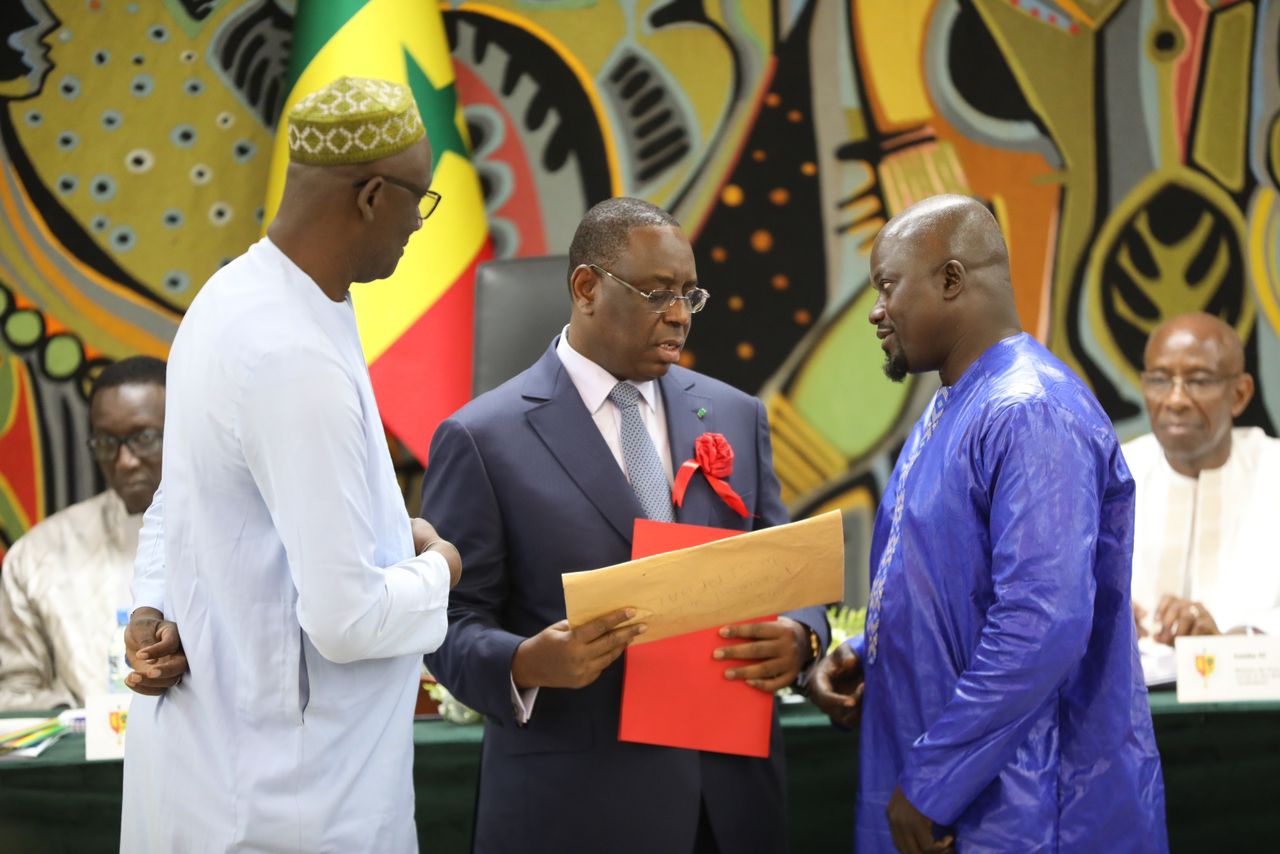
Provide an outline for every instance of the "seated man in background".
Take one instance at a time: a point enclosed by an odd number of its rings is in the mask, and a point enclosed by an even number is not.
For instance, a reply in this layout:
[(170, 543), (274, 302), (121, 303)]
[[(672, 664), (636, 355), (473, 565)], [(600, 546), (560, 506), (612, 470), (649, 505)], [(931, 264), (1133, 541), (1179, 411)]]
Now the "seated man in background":
[(1142, 386), (1153, 432), (1126, 443), (1122, 449), (1136, 482), (1136, 520), (1131, 598), (1141, 634), (1152, 633), (1158, 642), (1171, 644), (1178, 635), (1208, 635), (1255, 630), (1280, 633), (1280, 568), (1275, 559), (1275, 528), (1280, 507), (1280, 442), (1256, 427), (1233, 428), (1233, 420), (1244, 411), (1254, 392), (1253, 378), (1245, 371), (1243, 347), (1234, 329), (1211, 314), (1195, 313), (1171, 318), (1155, 330), (1146, 346)]
[(108, 647), (117, 624), (116, 610), (129, 607), (129, 585), (143, 516), (160, 482), (165, 393), (165, 362), (140, 355), (108, 365), (94, 384), (90, 401), (90, 447), (110, 488), (51, 516), (29, 530), (7, 551), (0, 576), (0, 710), (39, 709), (83, 705), (86, 695), (108, 690)]

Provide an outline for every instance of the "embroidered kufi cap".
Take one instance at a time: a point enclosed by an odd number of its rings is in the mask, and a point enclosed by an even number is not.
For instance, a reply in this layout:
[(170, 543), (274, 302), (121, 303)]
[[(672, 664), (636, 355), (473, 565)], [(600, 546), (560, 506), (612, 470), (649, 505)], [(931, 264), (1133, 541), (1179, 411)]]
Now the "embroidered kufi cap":
[(296, 162), (318, 165), (359, 164), (381, 159), (407, 149), (424, 136), (425, 130), (411, 91), (404, 85), (382, 80), (342, 76), (320, 90), (305, 97), (290, 110), (288, 116), (288, 140), (290, 159)]

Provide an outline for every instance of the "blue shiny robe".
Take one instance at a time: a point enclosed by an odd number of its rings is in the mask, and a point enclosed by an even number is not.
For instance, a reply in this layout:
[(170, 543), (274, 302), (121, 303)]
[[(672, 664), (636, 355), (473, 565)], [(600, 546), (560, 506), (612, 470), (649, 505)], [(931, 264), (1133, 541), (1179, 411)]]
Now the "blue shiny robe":
[[(942, 389), (905, 444), (876, 518), (871, 557), (878, 576), (886, 545), (893, 551), (885, 563), (874, 664), (868, 661), (868, 635), (849, 641), (864, 662), (866, 685), (860, 744), (861, 778), (856, 826), (857, 854), (895, 851), (884, 811), (896, 785), (919, 810), (955, 834), (958, 852), (1161, 852), (1167, 850), (1162, 776), (1139, 660), (1129, 600), (1135, 489), (1108, 418), (1083, 382), (1031, 337), (1022, 333), (991, 346), (949, 389)], [(902, 469), (908, 468), (897, 536), (890, 535)], [(941, 405), (941, 411), (926, 439), (929, 416)]]

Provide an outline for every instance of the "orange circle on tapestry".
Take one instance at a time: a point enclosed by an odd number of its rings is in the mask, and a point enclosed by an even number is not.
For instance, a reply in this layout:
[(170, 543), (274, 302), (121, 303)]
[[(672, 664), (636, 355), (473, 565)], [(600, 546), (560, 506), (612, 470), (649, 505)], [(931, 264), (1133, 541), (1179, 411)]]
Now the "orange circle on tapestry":
[(774, 289), (781, 291), (786, 290), (789, 286), (789, 278), (784, 274), (775, 274), (771, 280), (771, 284)]
[(757, 149), (752, 152), (752, 158), (757, 162), (764, 162), (767, 156), (765, 151), (761, 149)]
[(816, 174), (817, 168), (814, 163), (807, 161), (800, 165), (800, 171), (807, 176), (812, 176)]
[(765, 102), (767, 106), (774, 107), (778, 106), (781, 102), (781, 97), (775, 92), (771, 92), (766, 95)]
[(721, 199), (724, 204), (731, 207), (736, 207), (742, 204), (744, 197), (743, 190), (738, 185), (732, 184), (728, 184), (721, 190)]
[(727, 301), (728, 308), (733, 311), (739, 311), (743, 308), (744, 304), (742, 297), (738, 295), (732, 295)]
[(781, 206), (786, 205), (789, 201), (789, 191), (781, 186), (770, 191), (769, 196), (770, 201), (776, 205)]
[(727, 252), (722, 246), (714, 246), (710, 251), (710, 256), (712, 260), (718, 263), (723, 263), (727, 258)]
[(750, 240), (752, 248), (759, 253), (765, 253), (771, 250), (773, 246), (773, 237), (769, 231), (761, 229), (752, 233)]
[(748, 361), (754, 357), (754, 346), (747, 342), (743, 342), (738, 344), (736, 352), (739, 359), (744, 361)]
[(794, 320), (798, 325), (805, 326), (809, 325), (812, 321), (812, 317), (809, 311), (804, 309), (799, 309), (794, 314)]

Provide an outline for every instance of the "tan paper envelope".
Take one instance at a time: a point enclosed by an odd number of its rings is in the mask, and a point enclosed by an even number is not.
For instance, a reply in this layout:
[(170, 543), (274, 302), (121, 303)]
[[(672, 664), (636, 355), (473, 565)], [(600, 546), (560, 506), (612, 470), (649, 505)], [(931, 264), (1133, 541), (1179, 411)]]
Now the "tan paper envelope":
[(639, 644), (793, 609), (842, 601), (844, 593), (844, 547), (840, 510), (834, 510), (817, 517), (591, 571), (562, 574), (568, 620), (574, 627), (624, 607), (634, 607), (638, 613), (632, 622), (645, 622), (649, 628), (632, 643)]

